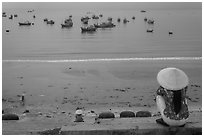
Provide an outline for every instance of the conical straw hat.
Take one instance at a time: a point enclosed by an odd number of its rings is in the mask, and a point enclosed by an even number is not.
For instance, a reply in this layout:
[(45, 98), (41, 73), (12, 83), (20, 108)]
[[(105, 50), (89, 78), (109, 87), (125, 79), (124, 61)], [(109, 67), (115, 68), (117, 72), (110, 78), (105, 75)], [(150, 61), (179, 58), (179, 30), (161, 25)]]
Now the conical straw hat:
[(79, 114), (77, 115), (82, 114), (83, 114), (83, 111), (81, 110), (76, 110), (75, 114)]
[(189, 82), (188, 77), (182, 70), (175, 68), (166, 68), (164, 69), (163, 69), (158, 73), (157, 78), (158, 83), (163, 87), (169, 90), (179, 90), (187, 86)]

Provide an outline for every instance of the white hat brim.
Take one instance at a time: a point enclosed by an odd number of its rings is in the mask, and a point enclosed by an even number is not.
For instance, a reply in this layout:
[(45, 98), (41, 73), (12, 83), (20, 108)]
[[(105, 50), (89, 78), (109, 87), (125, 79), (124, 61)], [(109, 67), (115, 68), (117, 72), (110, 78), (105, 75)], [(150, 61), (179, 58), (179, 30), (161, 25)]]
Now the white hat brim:
[(77, 115), (82, 114), (83, 114), (83, 111), (81, 110), (76, 110), (75, 114), (79, 114)]
[(182, 70), (175, 68), (167, 68), (163, 69), (158, 73), (157, 78), (158, 83), (163, 87), (170, 90), (178, 90), (182, 89), (187, 86), (189, 82), (188, 77)]

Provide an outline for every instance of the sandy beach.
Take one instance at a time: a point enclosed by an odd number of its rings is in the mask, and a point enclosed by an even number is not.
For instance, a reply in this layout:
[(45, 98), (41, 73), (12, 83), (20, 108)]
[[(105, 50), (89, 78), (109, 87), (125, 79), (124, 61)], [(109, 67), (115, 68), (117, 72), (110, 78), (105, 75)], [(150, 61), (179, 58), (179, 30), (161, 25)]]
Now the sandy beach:
[[(140, 110), (147, 110), (157, 115), (156, 104), (154, 100), (158, 86), (156, 79), (158, 71), (166, 67), (176, 67), (184, 70), (189, 77), (190, 81), (187, 95), (189, 108), (191, 111), (196, 110), (202, 110), (202, 65), (201, 60), (194, 60), (190, 61), (180, 60), (150, 61), (121, 61), (99, 62), (83, 62), (51, 63), (7, 62), (3, 62), (2, 69), (3, 74), (2, 99), (4, 113), (14, 112), (20, 116), (20, 120), (17, 125), (23, 124), (26, 120), (29, 126), (24, 126), (25, 130), (27, 128), (31, 130), (54, 128), (64, 125), (69, 122), (74, 120), (74, 113), (77, 107), (84, 108), (85, 116), (90, 114), (91, 110), (98, 114), (103, 111), (110, 111), (116, 114), (116, 117), (121, 111), (130, 110), (136, 112)], [(11, 122), (3, 121), (3, 130), (9, 127), (16, 125)], [(20, 102), (20, 96), (25, 93), (25, 103), (23, 106)], [(29, 113), (23, 113), (25, 110), (29, 110)]]

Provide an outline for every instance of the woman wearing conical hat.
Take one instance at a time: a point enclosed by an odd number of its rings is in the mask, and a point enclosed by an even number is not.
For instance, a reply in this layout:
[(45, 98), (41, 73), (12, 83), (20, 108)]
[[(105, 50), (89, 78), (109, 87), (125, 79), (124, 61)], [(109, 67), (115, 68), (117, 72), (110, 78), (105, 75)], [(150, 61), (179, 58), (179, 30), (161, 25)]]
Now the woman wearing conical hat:
[(189, 82), (188, 77), (182, 70), (175, 68), (165, 68), (160, 71), (157, 76), (157, 80), (160, 85), (160, 86), (157, 91), (157, 95), (156, 100), (157, 106), (162, 118), (161, 119), (157, 119), (156, 122), (164, 125), (171, 126), (184, 126), (189, 116), (186, 95), (188, 84)]

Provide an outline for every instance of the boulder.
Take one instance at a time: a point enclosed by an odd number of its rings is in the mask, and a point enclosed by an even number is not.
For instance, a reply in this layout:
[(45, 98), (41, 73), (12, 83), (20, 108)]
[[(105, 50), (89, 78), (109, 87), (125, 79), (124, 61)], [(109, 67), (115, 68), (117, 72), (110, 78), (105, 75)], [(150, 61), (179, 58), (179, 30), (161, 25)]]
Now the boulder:
[(126, 118), (131, 117), (135, 117), (135, 113), (131, 111), (122, 111), (120, 114), (120, 118)]
[(99, 118), (102, 119), (104, 119), (115, 118), (115, 117), (114, 113), (110, 112), (103, 112), (99, 114)]
[(136, 113), (136, 117), (151, 117), (151, 112), (147, 111), (139, 111)]
[(6, 114), (2, 115), (2, 120), (19, 120), (19, 116), (15, 114)]

